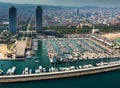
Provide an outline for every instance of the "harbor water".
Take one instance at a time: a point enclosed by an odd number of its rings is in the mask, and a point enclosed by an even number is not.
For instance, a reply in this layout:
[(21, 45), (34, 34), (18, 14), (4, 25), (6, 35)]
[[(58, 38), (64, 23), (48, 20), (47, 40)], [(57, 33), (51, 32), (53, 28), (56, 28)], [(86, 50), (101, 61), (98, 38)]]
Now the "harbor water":
[[(60, 79), (46, 80), (38, 81), (24, 82), (16, 83), (12, 83), (0, 84), (0, 88), (105, 88), (103, 87), (112, 88), (120, 88), (119, 81), (120, 83), (120, 71), (111, 71), (113, 72), (109, 72), (97, 74), (85, 76), (76, 77)], [(111, 61), (114, 59), (109, 59), (102, 60), (104, 59), (94, 60), (80, 60), (75, 63), (71, 63), (57, 64), (51, 64), (48, 58), (46, 49), (45, 44), (46, 41), (42, 42), (43, 41), (39, 41), (39, 49), (40, 50), (36, 51), (36, 54), (33, 59), (26, 60), (20, 61), (0, 61), (0, 70), (1, 68), (4, 72), (4, 75), (8, 69), (14, 67), (15, 65), (16, 69), (16, 74), (22, 74), (22, 72), (27, 66), (30, 70), (31, 68), (33, 73), (34, 73), (34, 70), (40, 66), (40, 65), (48, 70), (51, 66), (56, 67), (63, 67), (76, 66), (87, 64), (94, 64), (102, 61), (106, 62), (107, 61)], [(116, 58), (115, 60), (119, 60), (119, 58)]]
[(120, 38), (116, 38), (115, 41), (119, 43), (120, 43)]

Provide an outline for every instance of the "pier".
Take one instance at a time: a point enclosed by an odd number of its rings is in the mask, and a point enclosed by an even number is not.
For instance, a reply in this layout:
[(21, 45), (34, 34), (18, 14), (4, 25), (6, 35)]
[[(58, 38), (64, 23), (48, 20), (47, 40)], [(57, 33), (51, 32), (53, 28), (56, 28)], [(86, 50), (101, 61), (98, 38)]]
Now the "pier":
[(16, 56), (17, 58), (20, 57), (22, 58), (25, 57), (25, 53), (26, 41), (18, 41), (15, 47), (16, 52)]

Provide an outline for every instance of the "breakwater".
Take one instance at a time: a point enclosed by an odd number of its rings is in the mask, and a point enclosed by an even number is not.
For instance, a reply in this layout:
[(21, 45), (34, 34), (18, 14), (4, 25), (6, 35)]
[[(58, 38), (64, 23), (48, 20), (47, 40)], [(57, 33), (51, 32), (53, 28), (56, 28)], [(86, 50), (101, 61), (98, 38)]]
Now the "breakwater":
[(0, 76), (0, 83), (5, 83), (20, 82), (30, 81), (41, 80), (46, 80), (51, 79), (64, 78), (78, 76), (88, 75), (93, 74), (104, 72), (112, 71), (114, 70), (118, 70), (120, 69), (120, 65), (119, 63), (117, 64), (107, 65), (95, 67), (83, 69), (71, 70), (67, 71), (53, 72), (44, 73), (36, 74), (22, 75), (5, 76)]

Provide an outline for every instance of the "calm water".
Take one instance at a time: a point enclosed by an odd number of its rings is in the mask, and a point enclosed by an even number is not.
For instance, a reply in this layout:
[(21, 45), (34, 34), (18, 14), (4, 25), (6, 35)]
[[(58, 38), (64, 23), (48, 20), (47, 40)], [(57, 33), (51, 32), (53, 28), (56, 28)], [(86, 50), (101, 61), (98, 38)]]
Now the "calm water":
[(120, 43), (120, 38), (116, 38), (115, 41)]
[[(114, 71), (112, 72), (102, 73), (93, 75), (77, 77), (70, 78), (58, 79), (51, 80), (37, 81), (28, 82), (14, 83), (0, 84), (0, 88), (105, 88), (103, 87), (112, 88), (120, 88), (120, 71)], [(39, 42), (39, 49), (41, 50), (36, 52), (36, 56), (40, 58), (34, 59), (23, 61), (0, 61), (0, 64), (3, 64), (1, 65), (0, 66), (1, 69), (4, 69), (4, 73), (6, 73), (7, 70), (11, 67), (16, 66), (17, 70), (16, 72), (17, 74), (21, 74), (23, 69), (26, 67), (28, 67), (33, 70), (34, 73), (34, 69), (38, 67), (40, 65), (41, 65), (46, 68), (48, 69), (49, 67), (54, 66), (50, 64), (49, 61), (48, 57), (45, 55), (47, 54), (45, 46), (45, 42)], [(91, 60), (87, 61), (79, 61), (76, 63), (71, 63), (57, 64), (53, 65), (57, 67), (62, 66), (68, 66), (68, 67), (72, 65), (82, 65), (87, 63), (94, 64), (96, 62), (100, 62), (101, 60), (96, 61), (96, 60), (93, 61)], [(37, 60), (40, 62), (38, 63), (34, 62)], [(108, 59), (104, 60), (107, 61), (107, 60)]]

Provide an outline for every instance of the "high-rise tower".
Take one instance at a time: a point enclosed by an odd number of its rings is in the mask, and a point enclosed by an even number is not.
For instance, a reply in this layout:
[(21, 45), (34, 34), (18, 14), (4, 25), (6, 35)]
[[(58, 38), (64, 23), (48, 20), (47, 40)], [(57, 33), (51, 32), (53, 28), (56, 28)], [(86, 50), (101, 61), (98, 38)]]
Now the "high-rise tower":
[(10, 9), (9, 7), (9, 31), (12, 33), (16, 33), (17, 30), (16, 25), (17, 14), (17, 10), (13, 5)]
[(78, 7), (76, 11), (76, 16), (80, 16), (80, 12)]
[(42, 7), (41, 6), (37, 6), (36, 11), (36, 32), (40, 32), (42, 29)]

